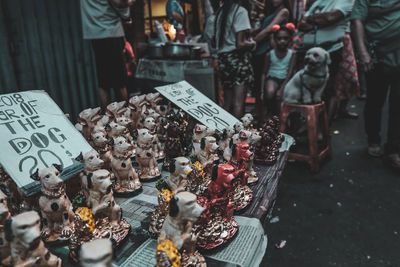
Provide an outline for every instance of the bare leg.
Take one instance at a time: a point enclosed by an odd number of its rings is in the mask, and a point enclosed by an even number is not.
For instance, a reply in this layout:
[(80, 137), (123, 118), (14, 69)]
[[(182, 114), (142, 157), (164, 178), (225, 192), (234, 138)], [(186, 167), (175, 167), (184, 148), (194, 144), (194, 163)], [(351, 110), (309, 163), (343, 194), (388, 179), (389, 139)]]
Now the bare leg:
[(271, 80), (268, 80), (266, 83), (264, 90), (264, 101), (267, 106), (267, 114), (277, 114), (278, 111), (276, 105), (276, 98), (275, 100), (276, 93), (278, 89), (278, 85), (275, 81)]
[(108, 90), (103, 88), (100, 88), (99, 86), (99, 94), (101, 102), (101, 106), (103, 110), (104, 111), (105, 111), (107, 106), (110, 102), (110, 95)]
[(234, 97), (233, 102), (233, 114), (236, 118), (240, 119), (244, 114), (245, 103), (246, 93), (247, 89), (245, 85), (235, 85), (233, 89), (233, 93)]
[(225, 86), (224, 87), (224, 94), (223, 105), (224, 109), (230, 113), (232, 113), (233, 110), (232, 109), (234, 96), (233, 95), (232, 89)]
[(130, 100), (128, 98), (128, 92), (126, 87), (122, 87), (124, 88), (120, 88), (118, 91), (118, 101), (126, 101)]

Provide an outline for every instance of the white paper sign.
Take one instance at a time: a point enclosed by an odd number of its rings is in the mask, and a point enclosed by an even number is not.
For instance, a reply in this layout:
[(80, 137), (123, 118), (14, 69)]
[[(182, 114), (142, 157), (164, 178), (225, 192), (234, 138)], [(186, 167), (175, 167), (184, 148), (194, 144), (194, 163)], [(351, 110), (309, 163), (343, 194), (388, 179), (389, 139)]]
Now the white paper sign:
[(140, 59), (138, 65), (135, 75), (135, 78), (148, 79), (165, 82), (176, 82), (180, 81), (184, 79), (184, 61), (176, 61), (168, 60), (170, 61), (162, 60), (156, 60)]
[(60, 164), (65, 168), (73, 164), (72, 159), (76, 157), (81, 152), (86, 152), (92, 149), (80, 133), (75, 128), (57, 105), (45, 91), (26, 91), (10, 94), (0, 95), (0, 134), (1, 138), (0, 147), (0, 162), (3, 167), (20, 188), (27, 186), (34, 181), (29, 176), (38, 169), (45, 168), (53, 164)]
[(238, 120), (233, 116), (203, 94), (185, 81), (182, 81), (177, 83), (165, 86), (158, 87), (154, 88), (176, 105), (181, 108), (195, 119), (199, 121), (209, 128), (221, 131), (229, 126), (233, 126)]

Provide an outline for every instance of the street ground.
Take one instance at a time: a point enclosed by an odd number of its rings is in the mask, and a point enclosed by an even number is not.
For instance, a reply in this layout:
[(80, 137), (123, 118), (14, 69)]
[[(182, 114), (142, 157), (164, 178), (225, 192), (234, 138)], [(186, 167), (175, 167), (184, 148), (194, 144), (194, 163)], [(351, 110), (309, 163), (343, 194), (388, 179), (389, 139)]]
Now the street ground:
[[(365, 267), (374, 266), (400, 266), (400, 215), (399, 211), (400, 191), (400, 175), (385, 167), (380, 159), (372, 158), (366, 154), (366, 140), (363, 125), (363, 118), (362, 113), (364, 101), (354, 100), (350, 105), (350, 110), (358, 112), (361, 116), (358, 120), (339, 120), (334, 122), (331, 131), (337, 130), (340, 134), (332, 134), (332, 159), (324, 164), (319, 174), (311, 174), (306, 164), (289, 161), (281, 179), (276, 202), (272, 218), (279, 216), (279, 221), (275, 223), (266, 223), (265, 227), (269, 241), (267, 251), (261, 266), (282, 267), (290, 267), (361, 266)], [(287, 240), (286, 246), (280, 249), (274, 247), (282, 240)], [(385, 117), (383, 125), (386, 129), (387, 122)]]

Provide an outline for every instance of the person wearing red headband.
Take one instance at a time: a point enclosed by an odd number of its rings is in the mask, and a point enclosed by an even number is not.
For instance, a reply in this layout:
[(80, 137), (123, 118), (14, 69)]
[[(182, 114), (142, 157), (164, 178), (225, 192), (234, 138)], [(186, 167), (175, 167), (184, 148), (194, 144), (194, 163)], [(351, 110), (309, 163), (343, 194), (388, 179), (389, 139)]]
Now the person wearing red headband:
[(261, 79), (261, 87), (260, 89), (263, 94), (264, 105), (267, 105), (267, 113), (270, 115), (276, 115), (280, 113), (280, 104), (282, 97), (283, 91), (287, 83), (293, 74), (293, 71), (296, 64), (296, 57), (294, 52), (289, 48), (295, 28), (294, 23), (288, 23), (285, 25), (273, 25), (272, 29), (275, 48), (266, 54), (264, 67)]

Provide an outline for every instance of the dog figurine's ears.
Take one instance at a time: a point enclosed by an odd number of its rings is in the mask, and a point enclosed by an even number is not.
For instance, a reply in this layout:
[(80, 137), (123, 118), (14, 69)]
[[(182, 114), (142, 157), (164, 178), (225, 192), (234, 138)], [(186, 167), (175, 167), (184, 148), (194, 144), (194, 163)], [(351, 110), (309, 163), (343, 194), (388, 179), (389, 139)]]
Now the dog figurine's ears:
[(218, 164), (215, 164), (212, 169), (212, 172), (211, 177), (212, 181), (215, 181), (217, 179), (218, 175)]
[(200, 148), (203, 150), (205, 149), (205, 142), (206, 140), (204, 136), (201, 140)]
[(332, 63), (331, 60), (330, 55), (327, 51), (325, 55), (325, 61), (327, 65), (328, 63), (328, 65)]
[(93, 175), (93, 173), (89, 173), (87, 176), (87, 185), (90, 190), (92, 187), (92, 179), (91, 179)]
[(82, 152), (74, 159), (77, 161), (82, 162), (83, 160), (83, 156)]
[(233, 140), (231, 137), (229, 144), (229, 148), (232, 148), (233, 144)]
[(175, 198), (177, 197), (174, 197), (170, 200), (169, 205), (169, 214), (171, 217), (175, 217), (177, 216), (179, 212), (179, 208), (177, 204), (178, 200), (178, 199)]
[(135, 138), (133, 139), (137, 138), (138, 134), (138, 130), (136, 130), (131, 133), (132, 138)]
[(56, 164), (52, 164), (54, 168), (55, 167), (60, 173), (63, 171), (63, 167), (60, 165)]
[(13, 238), (14, 238), (14, 234), (13, 236), (11, 225), (12, 225), (12, 218), (10, 218), (6, 220), (4, 226), (5, 234), (5, 238), (8, 242), (12, 242)]
[(111, 131), (111, 127), (109, 123), (107, 123), (104, 128), (106, 132), (107, 132)]
[(107, 143), (108, 145), (113, 146), (114, 144), (114, 140), (112, 137)]
[(222, 134), (220, 131), (216, 130), (214, 134), (213, 135), (214, 139), (215, 138), (217, 143), (220, 141)]
[(39, 171), (38, 167), (37, 169), (32, 175), (31, 173), (31, 177), (30, 175), (31, 179), (38, 181), (40, 180), (38, 172), (39, 172)]
[(224, 129), (221, 136), (221, 139), (224, 140), (228, 137), (227, 133), (227, 129)]
[(176, 170), (176, 165), (175, 167), (176, 163), (176, 160), (174, 159), (172, 159), (169, 165), (169, 171), (170, 173), (174, 173)]

